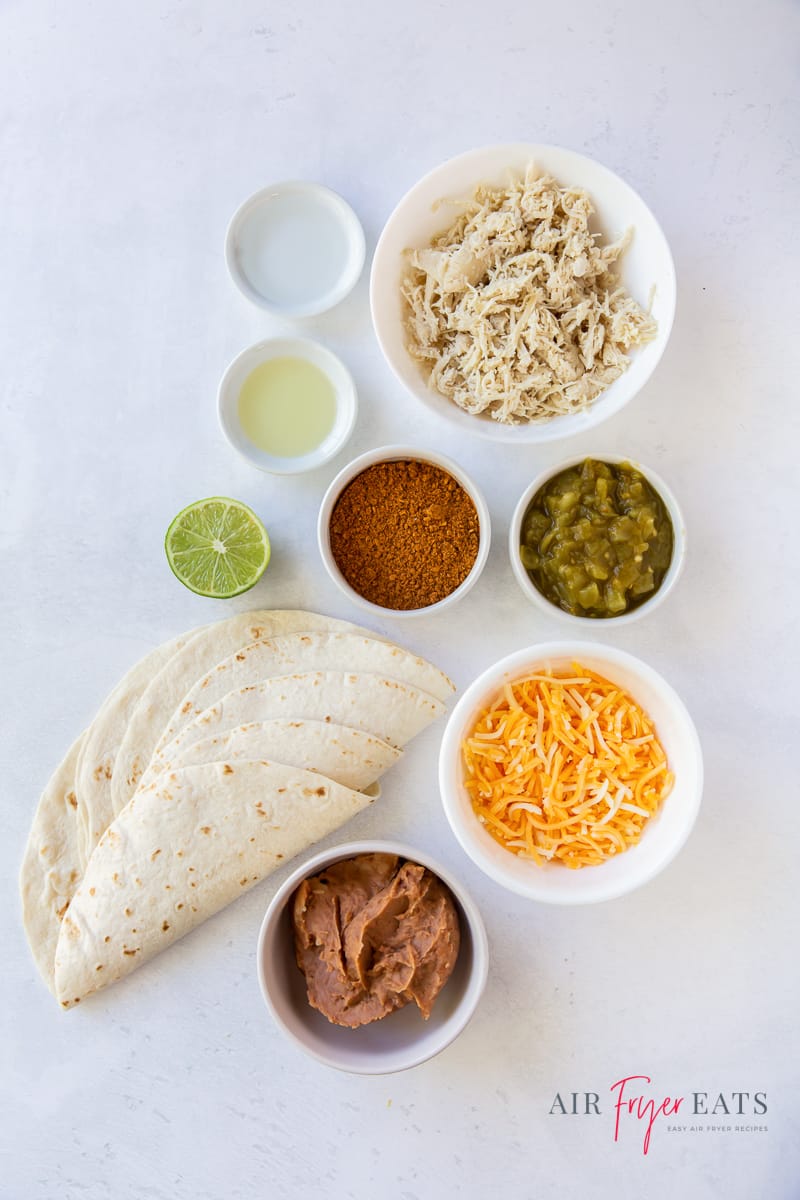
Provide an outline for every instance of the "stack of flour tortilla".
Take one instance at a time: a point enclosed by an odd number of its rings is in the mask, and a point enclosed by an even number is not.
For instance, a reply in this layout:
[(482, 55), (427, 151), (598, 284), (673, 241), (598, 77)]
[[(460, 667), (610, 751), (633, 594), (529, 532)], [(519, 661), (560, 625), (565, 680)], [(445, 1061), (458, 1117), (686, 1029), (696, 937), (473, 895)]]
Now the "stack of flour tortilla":
[(53, 774), (39, 802), (22, 867), (20, 880), (26, 932), (40, 973), (65, 1008), (124, 976), (199, 924), (286, 861), (366, 807), (376, 795), (375, 780), (399, 759), (404, 744), (441, 713), (454, 685), (441, 671), (407, 651), (349, 623), (302, 611), (255, 611), (192, 631), (155, 649), (128, 672)]

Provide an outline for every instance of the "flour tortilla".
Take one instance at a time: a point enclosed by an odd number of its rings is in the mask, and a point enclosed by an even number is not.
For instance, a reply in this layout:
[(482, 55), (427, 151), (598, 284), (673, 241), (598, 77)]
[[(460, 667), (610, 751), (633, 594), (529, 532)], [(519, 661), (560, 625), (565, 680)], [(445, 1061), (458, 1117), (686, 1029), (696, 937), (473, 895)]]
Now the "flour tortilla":
[(386, 742), (358, 729), (314, 720), (287, 720), (283, 719), (245, 724), (221, 736), (208, 737), (190, 745), (169, 764), (168, 770), (215, 762), (235, 763), (240, 760), (256, 760), (269, 757), (286, 765), (314, 771), (354, 790), (362, 790), (375, 781), (401, 758), (401, 753)]
[(62, 916), (87, 865), (92, 849), (115, 815), (112, 807), (110, 783), (113, 764), (129, 715), (151, 678), (196, 631), (191, 632), (151, 650), (129, 670), (105, 700), (88, 729), (75, 742), (47, 784), (37, 807), (20, 873), (24, 926), (38, 969), (48, 987), (53, 990), (53, 958)]
[(262, 682), (271, 677), (321, 670), (367, 672), (407, 683), (444, 701), (454, 692), (454, 686), (445, 674), (426, 661), (393, 644), (350, 632), (305, 632), (253, 642), (217, 663), (211, 671), (199, 679), (180, 702), (160, 738), (153, 757), (161, 757), (164, 749), (194, 719), (231, 691)]
[(187, 747), (205, 738), (222, 735), (244, 724), (280, 719), (312, 720), (348, 726), (370, 733), (397, 749), (401, 748), (427, 725), (445, 712), (445, 706), (433, 696), (398, 681), (372, 674), (319, 671), (277, 677), (230, 693), (197, 717), (165, 749), (162, 757), (153, 764), (154, 771), (162, 772), (170, 762), (185, 754)]
[(104, 702), (86, 733), (76, 767), (75, 788), (78, 804), (79, 849), (82, 870), (101, 836), (119, 810), (114, 807), (112, 788), (114, 764), (132, 713), (149, 683), (184, 646), (189, 644), (201, 631), (193, 630), (155, 648), (130, 669)]
[(83, 871), (78, 850), (77, 803), (75, 788), (76, 765), (86, 737), (84, 732), (74, 743), (51, 777), (41, 796), (30, 832), (20, 872), (20, 889), (24, 928), (38, 969), (48, 988), (54, 992), (53, 963), (62, 917), (74, 893)]
[(103, 835), (63, 921), (55, 955), (56, 997), (68, 1008), (91, 993), (122, 978), (218, 911), (310, 844), (327, 835), (372, 802), (368, 796), (335, 783), (315, 773), (268, 762), (245, 762), (233, 764), (213, 763), (169, 772), (158, 785), (138, 793)]
[(24, 924), (35, 962), (49, 989), (53, 989), (53, 955), (62, 917), (98, 839), (115, 815), (111, 801), (111, 771), (117, 749), (124, 733), (126, 720), (153, 675), (198, 631), (192, 631), (152, 650), (136, 663), (107, 697), (88, 729), (81, 735), (52, 776), (39, 801), (20, 872)]
[(269, 638), (302, 631), (330, 630), (369, 633), (347, 622), (297, 610), (257, 610), (237, 615), (202, 629), (154, 677), (142, 695), (131, 716), (114, 764), (111, 785), (113, 810), (116, 814), (126, 805), (141, 780), (166, 725), (179, 703), (199, 678), (208, 672), (219, 662), (243, 646)]

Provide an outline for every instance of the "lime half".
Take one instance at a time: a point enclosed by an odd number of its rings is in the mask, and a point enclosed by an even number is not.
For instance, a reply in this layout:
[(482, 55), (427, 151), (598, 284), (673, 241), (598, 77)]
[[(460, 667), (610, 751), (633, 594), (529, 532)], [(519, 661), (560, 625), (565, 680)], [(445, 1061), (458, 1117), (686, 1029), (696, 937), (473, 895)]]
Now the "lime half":
[(190, 504), (173, 519), (165, 538), (165, 550), (171, 570), (183, 584), (194, 592), (205, 597), (228, 598), (245, 592), (257, 583), (269, 563), (271, 550), (267, 532), (262, 522), (249, 507), (238, 501), (223, 497), (213, 497)]

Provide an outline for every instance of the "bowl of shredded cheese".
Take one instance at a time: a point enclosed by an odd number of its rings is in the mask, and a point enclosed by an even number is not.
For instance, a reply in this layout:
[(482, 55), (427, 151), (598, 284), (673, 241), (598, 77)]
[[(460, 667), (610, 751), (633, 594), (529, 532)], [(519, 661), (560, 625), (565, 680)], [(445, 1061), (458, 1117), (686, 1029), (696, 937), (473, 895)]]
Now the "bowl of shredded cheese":
[(563, 641), (532, 646), (508, 656), (480, 675), (461, 697), (447, 724), (440, 753), (439, 780), (446, 816), (463, 849), (486, 874), (510, 890), (535, 900), (560, 904), (590, 903), (619, 897), (649, 881), (668, 865), (687, 839), (696, 821), (702, 792), (703, 766), (700, 744), (692, 719), (677, 693), (653, 668), (626, 652), (592, 643)]
[(373, 325), (386, 360), (405, 388), (453, 427), (498, 441), (532, 443), (554, 440), (584, 432), (616, 413), (643, 388), (664, 352), (673, 322), (676, 293), (675, 270), (667, 241), (654, 215), (632, 187), (604, 166), (580, 154), (554, 146), (521, 143), (474, 150), (446, 162), (421, 179), (398, 204), (384, 228), (373, 259), (370, 290)]

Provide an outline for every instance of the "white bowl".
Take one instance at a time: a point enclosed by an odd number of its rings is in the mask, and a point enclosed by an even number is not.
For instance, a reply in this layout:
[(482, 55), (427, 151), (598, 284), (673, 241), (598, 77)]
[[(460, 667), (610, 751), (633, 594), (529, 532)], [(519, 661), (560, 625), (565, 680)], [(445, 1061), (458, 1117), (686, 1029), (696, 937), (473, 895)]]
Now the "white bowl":
[[(405, 446), (393, 445), (374, 449), (357, 457), (338, 473), (324, 495), (319, 512), (317, 528), (319, 550), (324, 564), (332, 580), (352, 602), (377, 617), (391, 617), (404, 618), (437, 613), (450, 606), (463, 597), (476, 583), (486, 563), (491, 541), (491, 525), (488, 507), (482, 494), (468, 475), (450, 459), (434, 451)], [(479, 519), (479, 548), (473, 567), (458, 588), (438, 602), (421, 608), (404, 610), (384, 608), (362, 597), (345, 579), (338, 566), (331, 551), (329, 526), (332, 513), (340, 494), (351, 481), (369, 467), (377, 463), (397, 460), (415, 460), (430, 463), (448, 472), (464, 489), (473, 501)]]
[(341, 196), (320, 184), (298, 181), (288, 181), (265, 187), (245, 201), (233, 216), (226, 235), (225, 256), (231, 278), (245, 296), (263, 309), (284, 317), (297, 318), (321, 314), (340, 302), (352, 289), (362, 272), (365, 255), (365, 241), (362, 226), (353, 210)]
[[(357, 394), (352, 376), (338, 357), (321, 344), (306, 338), (275, 338), (262, 341), (241, 352), (229, 365), (220, 383), (218, 393), (218, 416), (222, 430), (230, 444), (253, 465), (272, 474), (294, 474), (314, 469), (328, 461), (340, 451), (352, 433), (357, 413)], [(282, 457), (268, 454), (253, 443), (244, 432), (239, 418), (238, 403), (240, 391), (246, 379), (255, 368), (268, 360), (284, 356), (303, 358), (320, 369), (332, 383), (336, 398), (336, 414), (333, 427), (325, 439), (315, 449), (304, 455), (296, 457)]]
[[(537, 475), (522, 495), (512, 517), (509, 530), (509, 553), (512, 570), (519, 585), (525, 595), (544, 615), (557, 618), (578, 628), (597, 630), (607, 623), (617, 626), (628, 624), (651, 612), (663, 603), (682, 572), (686, 553), (686, 531), (683, 516), (673, 492), (659, 475), (633, 458), (610, 454), (594, 453), (590, 456), (585, 455), (573, 456)], [(528, 506), (535, 495), (550, 479), (567, 469), (583, 462), (588, 457), (611, 464), (628, 463), (641, 473), (660, 496), (670, 516), (674, 538), (671, 562), (660, 586), (649, 599), (630, 611), (609, 618), (595, 618), (576, 615), (565, 611), (542, 594), (531, 579), (522, 563), (520, 555), (520, 537), (522, 522)]]
[[(636, 657), (610, 647), (582, 641), (562, 641), (531, 646), (506, 657), (479, 676), (460, 698), (447, 723), (440, 751), (439, 780), (444, 809), (453, 832), (467, 854), (490, 877), (509, 890), (536, 901), (568, 905), (591, 903), (616, 898), (648, 882), (667, 866), (682, 847), (695, 824), (702, 792), (703, 770), (701, 747), (692, 719), (675, 691), (657, 672)], [(639, 844), (599, 865), (573, 870), (551, 862), (540, 867), (511, 853), (494, 840), (475, 816), (465, 786), (461, 746), (475, 722), (504, 685), (532, 669), (569, 669), (575, 660), (624, 688), (644, 709), (653, 721), (674, 775), (674, 786), (658, 813), (648, 821)]]
[[(449, 422), (454, 429), (509, 443), (542, 443), (582, 433), (615, 414), (636, 395), (650, 377), (666, 347), (673, 321), (676, 297), (675, 271), (667, 241), (653, 214), (634, 190), (609, 169), (583, 155), (551, 145), (516, 143), (473, 150), (443, 163), (420, 180), (402, 199), (387, 222), (374, 254), (371, 277), (371, 308), (375, 332), (387, 362), (399, 380), (433, 412)], [(564, 185), (574, 185), (588, 190), (597, 211), (592, 226), (611, 241), (632, 226), (635, 234), (619, 265), (622, 284), (646, 310), (650, 305), (659, 327), (655, 340), (633, 351), (629, 369), (594, 401), (587, 411), (555, 417), (547, 421), (512, 426), (466, 412), (428, 386), (423, 367), (407, 352), (400, 285), (407, 268), (406, 250), (423, 247), (452, 222), (452, 213), (436, 203), (444, 199), (469, 199), (478, 184), (504, 185), (512, 174), (519, 176), (531, 162)]]
[[(488, 972), (488, 945), (484, 925), (475, 903), (449, 871), (427, 854), (394, 842), (352, 842), (318, 853), (301, 864), (281, 886), (266, 912), (258, 938), (257, 967), (262, 995), (277, 1024), (304, 1051), (328, 1066), (357, 1074), (380, 1075), (408, 1069), (435, 1056), (458, 1036), (472, 1017), (484, 989)], [(361, 854), (377, 852), (394, 854), (428, 868), (445, 883), (453, 895), (459, 915), (461, 946), (453, 973), (436, 1000), (429, 1020), (424, 1020), (414, 1005), (409, 1005), (372, 1024), (353, 1030), (336, 1026), (309, 1005), (304, 978), (296, 963), (291, 922), (291, 898), (296, 888), (306, 878), (339, 861)]]

